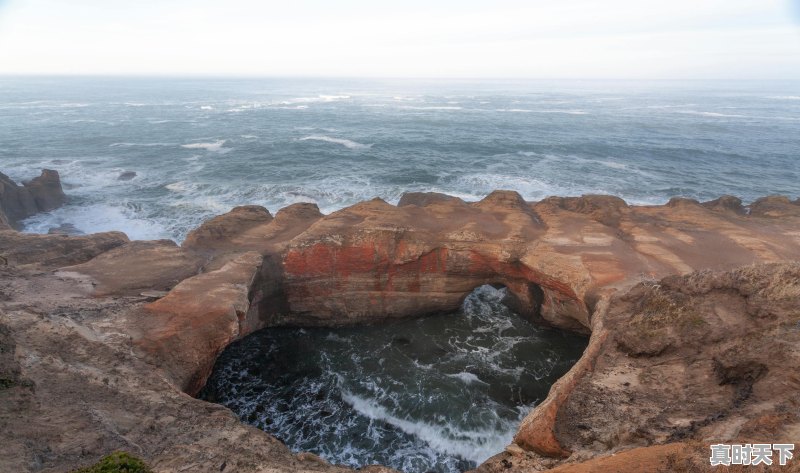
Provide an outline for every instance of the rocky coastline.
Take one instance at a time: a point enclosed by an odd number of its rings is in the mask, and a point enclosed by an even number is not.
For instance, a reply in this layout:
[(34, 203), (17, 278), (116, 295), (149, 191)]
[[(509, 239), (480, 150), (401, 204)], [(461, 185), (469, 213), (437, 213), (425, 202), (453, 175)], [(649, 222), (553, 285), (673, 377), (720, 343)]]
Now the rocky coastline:
[[(179, 245), (171, 241), (131, 241), (120, 231), (88, 235), (36, 235), (17, 232), (20, 221), (35, 212), (51, 210), (66, 201), (56, 171), (47, 171), (22, 187), (0, 175), (0, 471), (61, 472), (83, 467), (118, 449), (143, 458), (156, 471), (348, 471), (307, 453), (294, 454), (270, 435), (240, 422), (228, 409), (193, 398), (207, 380), (216, 358), (229, 343), (257, 330), (279, 326), (342, 326), (454, 310), (475, 287), (486, 284), (508, 287), (508, 305), (534, 322), (590, 336), (589, 345), (578, 362), (523, 421), (513, 443), (476, 471), (705, 471), (709, 443), (800, 443), (800, 199), (765, 196), (748, 205), (729, 195), (706, 203), (677, 197), (660, 206), (632, 206), (613, 196), (554, 197), (527, 203), (518, 193), (500, 190), (473, 204), (442, 194), (407, 193), (396, 206), (375, 198), (324, 216), (314, 204), (293, 204), (272, 214), (260, 206), (241, 206), (201, 224)], [(391, 471), (378, 465), (361, 471)]]

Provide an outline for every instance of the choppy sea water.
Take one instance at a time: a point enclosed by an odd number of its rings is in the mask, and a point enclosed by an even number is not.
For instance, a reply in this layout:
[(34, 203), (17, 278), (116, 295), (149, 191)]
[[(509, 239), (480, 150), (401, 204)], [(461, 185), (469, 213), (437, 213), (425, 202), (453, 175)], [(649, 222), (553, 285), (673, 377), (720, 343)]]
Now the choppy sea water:
[(311, 451), (332, 462), (357, 467), (380, 463), (408, 473), (440, 472), (453, 473), (470, 469), (505, 448), (511, 441), (523, 417), (546, 396), (550, 386), (578, 360), (588, 341), (584, 338), (534, 326), (500, 304), (504, 291), (484, 286), (469, 295), (460, 312), (374, 326), (339, 329), (266, 329), (229, 346), (219, 359), (201, 397), (230, 407), (241, 419), (282, 439), (293, 451)]
[[(29, 219), (27, 230), (40, 233), (66, 222), (83, 231), (124, 230), (133, 238), (171, 238), (179, 240), (202, 220), (241, 204), (261, 204), (273, 211), (298, 200), (316, 202), (325, 213), (376, 196), (395, 203), (404, 191), (440, 191), (475, 201), (495, 189), (514, 189), (531, 201), (550, 195), (615, 194), (633, 203), (662, 203), (677, 195), (705, 200), (732, 193), (748, 201), (765, 194), (800, 195), (800, 84), (743, 82), (409, 81), (238, 79), (8, 78), (0, 78), (0, 170), (18, 180), (32, 178), (44, 167), (59, 170), (72, 201), (68, 207)], [(137, 173), (130, 181), (117, 180), (125, 170)]]

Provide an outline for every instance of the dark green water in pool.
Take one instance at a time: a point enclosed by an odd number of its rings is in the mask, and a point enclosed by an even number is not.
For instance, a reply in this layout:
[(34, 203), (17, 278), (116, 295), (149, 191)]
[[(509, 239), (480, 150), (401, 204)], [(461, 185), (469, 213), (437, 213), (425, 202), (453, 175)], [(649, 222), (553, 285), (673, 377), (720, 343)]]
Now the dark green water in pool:
[(380, 463), (410, 473), (463, 471), (477, 465), (509, 444), (522, 418), (547, 395), (550, 386), (576, 362), (587, 344), (587, 339), (532, 325), (500, 303), (504, 292), (484, 285), (468, 297), (459, 312), (372, 326), (335, 329), (269, 329), (254, 334), (230, 346), (219, 359), (201, 397), (230, 407), (241, 419), (280, 438), (294, 451), (311, 451), (334, 463), (357, 467)]

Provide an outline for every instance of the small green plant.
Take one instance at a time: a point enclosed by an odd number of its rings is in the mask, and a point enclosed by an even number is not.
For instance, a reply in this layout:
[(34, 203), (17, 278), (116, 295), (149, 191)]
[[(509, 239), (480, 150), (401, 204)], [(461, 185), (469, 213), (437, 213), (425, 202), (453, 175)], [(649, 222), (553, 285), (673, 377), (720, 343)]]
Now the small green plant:
[(97, 463), (91, 466), (72, 471), (72, 473), (152, 473), (152, 470), (141, 460), (125, 452), (115, 452), (104, 457)]

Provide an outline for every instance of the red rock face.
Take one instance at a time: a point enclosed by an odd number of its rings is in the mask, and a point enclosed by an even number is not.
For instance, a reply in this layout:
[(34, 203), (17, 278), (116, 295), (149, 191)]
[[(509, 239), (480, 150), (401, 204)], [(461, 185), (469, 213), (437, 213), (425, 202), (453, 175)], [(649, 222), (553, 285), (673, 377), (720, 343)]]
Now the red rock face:
[[(349, 246), (318, 242), (308, 246), (292, 248), (287, 252), (283, 263), (286, 295), (292, 313), (335, 325), (369, 319), (416, 316), (425, 313), (455, 310), (475, 287), (485, 284), (504, 285), (512, 293), (514, 307), (529, 317), (540, 318), (541, 311), (563, 313), (565, 308), (585, 315), (586, 309), (568, 283), (545, 275), (518, 262), (499, 261), (497, 257), (473, 250), (438, 247), (430, 249), (402, 240), (397, 241), (391, 233), (355, 246)], [(578, 330), (583, 327), (576, 323), (569, 326)]]

